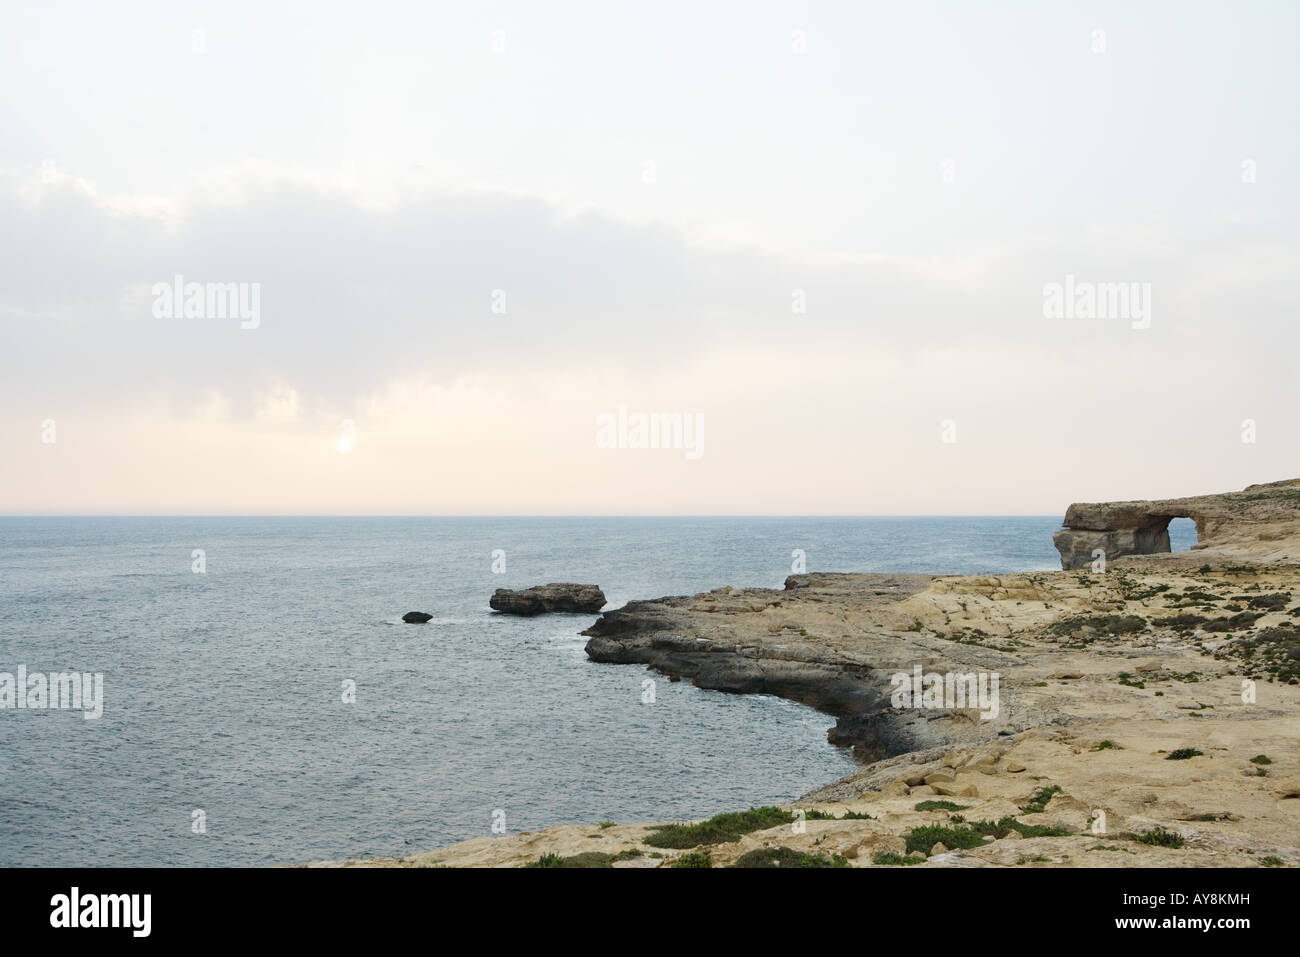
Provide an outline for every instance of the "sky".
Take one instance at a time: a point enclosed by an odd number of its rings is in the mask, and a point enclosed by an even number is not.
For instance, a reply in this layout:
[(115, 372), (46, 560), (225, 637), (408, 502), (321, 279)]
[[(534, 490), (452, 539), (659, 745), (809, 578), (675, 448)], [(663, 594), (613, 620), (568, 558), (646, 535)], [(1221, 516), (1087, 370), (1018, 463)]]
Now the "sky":
[[(1296, 382), (1300, 280), (1299, 6), (1292, 3), (659, 3), (5, 3), (0, 24), (0, 514), (1061, 514), (1070, 502), (1195, 495), (1300, 475)], [(678, 414), (691, 439), (640, 448), (637, 421)], [(597, 424), (631, 423), (613, 442)]]

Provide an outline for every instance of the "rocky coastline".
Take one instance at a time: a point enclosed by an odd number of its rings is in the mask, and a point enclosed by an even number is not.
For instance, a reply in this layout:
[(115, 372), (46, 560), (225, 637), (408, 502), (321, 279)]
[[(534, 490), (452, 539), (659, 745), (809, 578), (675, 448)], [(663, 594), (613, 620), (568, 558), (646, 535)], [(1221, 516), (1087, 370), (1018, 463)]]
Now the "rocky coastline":
[[(756, 860), (809, 866), (1300, 866), (1300, 479), (1216, 495), (1142, 502), (1072, 504), (1055, 539), (1063, 571), (971, 576), (814, 573), (790, 576), (782, 589), (733, 589), (639, 601), (605, 612), (584, 632), (593, 661), (638, 665), (715, 690), (776, 695), (813, 706), (836, 719), (830, 740), (852, 748), (861, 769), (735, 828), (669, 823), (561, 826), (530, 834), (480, 838), (402, 859), (332, 862), (352, 866), (722, 866)], [(1183, 514), (1197, 521), (1199, 540), (1191, 552), (1169, 553), (1167, 522)], [(996, 702), (952, 697), (953, 675), (960, 690), (964, 678), (996, 676)], [(923, 675), (941, 675), (935, 700), (899, 707), (912, 674), (919, 703)]]

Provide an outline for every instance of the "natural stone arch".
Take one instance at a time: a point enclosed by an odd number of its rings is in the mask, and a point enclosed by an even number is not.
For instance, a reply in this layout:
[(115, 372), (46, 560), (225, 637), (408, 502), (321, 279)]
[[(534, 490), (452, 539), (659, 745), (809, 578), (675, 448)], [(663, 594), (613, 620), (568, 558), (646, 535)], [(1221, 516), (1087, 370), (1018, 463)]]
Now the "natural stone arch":
[(1094, 552), (1100, 549), (1108, 560), (1133, 555), (1170, 553), (1169, 524), (1174, 518), (1191, 518), (1196, 525), (1197, 541), (1194, 550), (1255, 547), (1263, 541), (1280, 556), (1291, 554), (1289, 541), (1300, 538), (1300, 478), (1276, 482), (1250, 486), (1240, 492), (1162, 500), (1101, 503), (1077, 503), (1070, 506), (1063, 522), (1064, 528), (1053, 535), (1064, 569), (1088, 568), (1094, 560)]

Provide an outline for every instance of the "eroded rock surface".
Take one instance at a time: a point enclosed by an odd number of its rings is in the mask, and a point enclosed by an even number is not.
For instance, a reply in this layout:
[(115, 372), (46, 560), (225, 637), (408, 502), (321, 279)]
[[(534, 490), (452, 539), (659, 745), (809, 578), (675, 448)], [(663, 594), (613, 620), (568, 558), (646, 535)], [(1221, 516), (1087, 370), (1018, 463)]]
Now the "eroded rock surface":
[(607, 601), (599, 586), (588, 584), (562, 583), (552, 583), (519, 590), (497, 589), (489, 601), (490, 608), (503, 613), (530, 616), (551, 612), (598, 613)]
[(601, 662), (646, 664), (666, 674), (688, 677), (699, 687), (741, 693), (768, 693), (805, 703), (838, 718), (829, 740), (852, 747), (861, 760), (870, 760), (955, 740), (976, 741), (992, 738), (1018, 721), (1015, 707), (986, 722), (966, 712), (898, 712), (890, 706), (891, 676), (922, 663), (927, 671), (977, 672), (1017, 667), (1019, 661), (994, 649), (944, 640), (920, 631), (916, 611), (905, 601), (932, 588), (936, 575), (820, 574), (790, 575), (783, 590), (722, 588), (703, 594), (634, 602), (606, 613), (588, 630), (587, 656)]

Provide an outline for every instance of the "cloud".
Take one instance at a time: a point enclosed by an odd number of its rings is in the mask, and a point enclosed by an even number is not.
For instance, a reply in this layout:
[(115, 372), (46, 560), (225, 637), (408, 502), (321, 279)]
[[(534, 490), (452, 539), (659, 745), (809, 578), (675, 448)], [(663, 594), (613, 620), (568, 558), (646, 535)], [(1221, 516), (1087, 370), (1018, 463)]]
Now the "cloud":
[[(11, 172), (0, 177), (0, 216), (13, 225), (0, 239), (0, 368), (5, 447), (14, 449), (0, 493), (0, 510), (433, 511), (487, 512), (1022, 511), (1046, 506), (1010, 490), (1019, 480), (1095, 498), (1103, 486), (1131, 496), (1133, 476), (1170, 481), (1200, 471), (1188, 493), (1291, 474), (1282, 450), (1298, 436), (1288, 410), (1296, 334), (1283, 307), (1300, 293), (1297, 246), (1259, 222), (1212, 222), (1193, 228), (1155, 221), (1029, 238), (1022, 247), (969, 248), (950, 258), (850, 253), (793, 256), (597, 214), (565, 214), (535, 198), (508, 193), (411, 191), (382, 204), (361, 200), (343, 184), (317, 178), (262, 178), (179, 199), (101, 196), (87, 183), (64, 178), (43, 184)], [(595, 415), (618, 408), (706, 413), (709, 443), (704, 459), (599, 455), (592, 437)], [(1152, 328), (1135, 331), (1126, 320), (1045, 320), (1042, 287), (1069, 274), (1086, 281), (1151, 283)], [(197, 282), (260, 284), (261, 324), (245, 330), (235, 318), (155, 318), (150, 288), (178, 276)], [(1243, 416), (1259, 418), (1262, 449), (1242, 451), (1236, 430)], [(46, 417), (60, 421), (58, 450), (35, 445), (35, 425)], [(957, 420), (959, 448), (938, 445), (938, 421)], [(336, 450), (345, 419), (357, 430), (345, 465)], [(74, 463), (99, 462), (94, 487)]]

